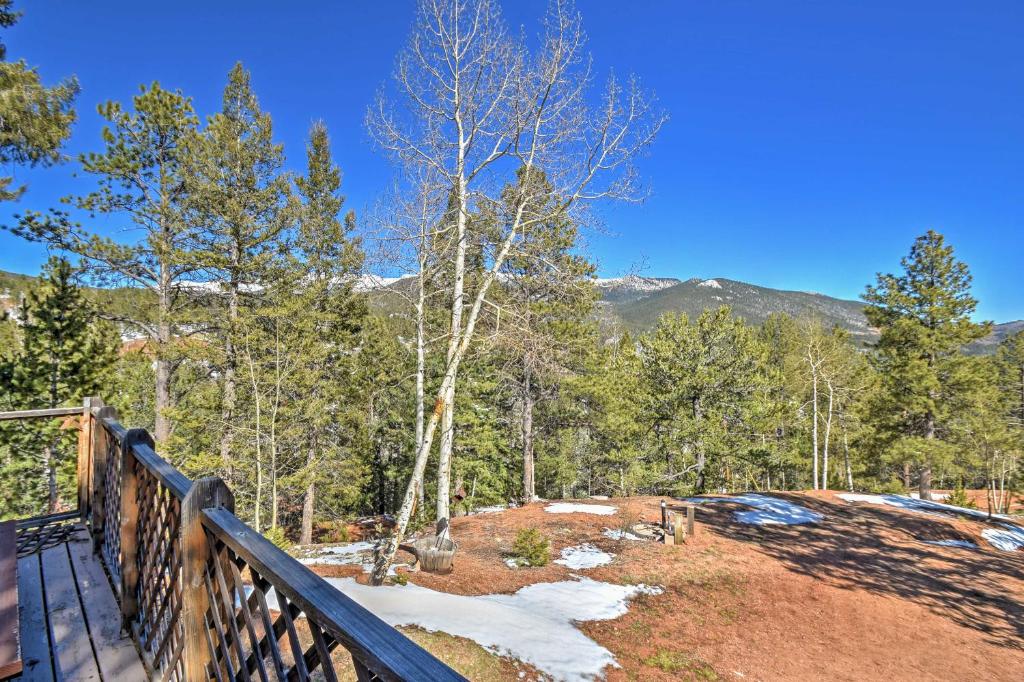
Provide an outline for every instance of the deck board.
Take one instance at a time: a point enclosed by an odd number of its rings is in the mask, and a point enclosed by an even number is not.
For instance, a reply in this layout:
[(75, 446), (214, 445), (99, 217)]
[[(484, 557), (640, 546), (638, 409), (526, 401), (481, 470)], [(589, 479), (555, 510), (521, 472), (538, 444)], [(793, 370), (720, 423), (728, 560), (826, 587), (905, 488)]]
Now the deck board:
[(85, 617), (78, 595), (66, 545), (60, 545), (46, 550), (42, 554), (42, 562), (47, 611), (53, 638), (53, 659), (58, 677), (86, 682), (102, 682), (85, 621)]
[(20, 673), (22, 669), (22, 660), (20, 655), (18, 606), (16, 536), (14, 521), (0, 522), (0, 679)]
[(50, 635), (45, 612), (41, 576), (40, 558), (37, 553), (18, 559), (18, 566), (20, 626), (22, 634), (22, 648), (23, 670), (18, 680), (37, 682), (52, 682), (54, 678), (51, 660), (50, 645)]
[(91, 551), (91, 543), (87, 538), (72, 541), (67, 544), (71, 558), (88, 624), (90, 637), (93, 643), (99, 668), (104, 680), (144, 680), (147, 676), (134, 643), (121, 628), (121, 614), (106, 575)]
[(120, 610), (109, 581), (99, 559), (93, 553), (87, 532), (81, 528), (65, 542), (18, 559), (19, 617), (22, 638), (24, 669), (20, 676), (12, 677), (10, 682), (141, 682), (149, 678), (133, 640), (122, 631)]

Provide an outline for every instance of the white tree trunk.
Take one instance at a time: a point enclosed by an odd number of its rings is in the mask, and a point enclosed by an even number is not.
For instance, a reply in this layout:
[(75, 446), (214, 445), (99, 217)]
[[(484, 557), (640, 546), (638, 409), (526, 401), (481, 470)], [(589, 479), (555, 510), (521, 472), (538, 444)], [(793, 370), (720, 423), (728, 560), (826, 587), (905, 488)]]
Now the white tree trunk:
[(818, 412), (818, 383), (817, 366), (812, 360), (811, 364), (812, 380), (812, 436), (813, 458), (813, 490), (819, 489), (819, 454), (818, 423), (819, 419)]
[(834, 394), (834, 389), (831, 379), (826, 380), (828, 391), (828, 405), (826, 418), (825, 431), (823, 446), (823, 456), (821, 486), (823, 490), (829, 490), (829, 449), (833, 416)]

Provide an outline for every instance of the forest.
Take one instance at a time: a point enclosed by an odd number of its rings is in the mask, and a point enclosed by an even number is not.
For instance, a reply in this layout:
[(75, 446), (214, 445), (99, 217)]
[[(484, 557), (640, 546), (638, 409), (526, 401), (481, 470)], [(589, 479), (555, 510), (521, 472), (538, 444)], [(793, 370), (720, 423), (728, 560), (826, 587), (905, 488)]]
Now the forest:
[[(161, 454), (190, 476), (220, 475), (236, 493), (238, 514), (277, 543), (309, 543), (347, 519), (388, 516), (396, 524), (375, 576), (382, 576), (403, 535), (483, 506), (591, 496), (678, 495), (718, 491), (834, 489), (897, 492), (985, 488), (990, 511), (1005, 511), (1024, 485), (1024, 331), (1008, 338), (990, 356), (965, 353), (966, 346), (989, 335), (990, 323), (978, 321), (970, 271), (941, 233), (923, 228), (905, 254), (892, 254), (893, 272), (865, 277), (864, 312), (878, 340), (865, 346), (818, 319), (777, 314), (755, 327), (722, 306), (694, 317), (669, 313), (647, 334), (600, 328), (595, 270), (582, 238), (604, 204), (644, 198), (636, 164), (669, 119), (639, 81), (591, 73), (580, 15), (566, 3), (554, 3), (540, 22), (540, 39), (527, 42), (504, 25), (496, 2), (475, 0), (464, 5), (420, 2), (415, 28), (378, 100), (368, 106), (366, 127), (379, 152), (393, 161), (394, 180), (375, 211), (363, 216), (346, 209), (341, 168), (324, 123), (311, 125), (305, 150), (286, 150), (275, 139), (272, 113), (261, 108), (252, 76), (240, 62), (227, 74), (220, 110), (197, 113), (188, 94), (153, 82), (99, 108), (107, 126), (88, 152), (68, 160), (61, 151), (75, 119), (75, 80), (46, 87), (36, 71), (3, 55), (2, 77), (22, 83), (23, 98), (0, 100), (0, 119), (33, 121), (0, 140), (4, 160), (25, 165), (76, 164), (80, 189), (48, 212), (23, 212), (3, 229), (44, 246), (54, 255), (36, 282), (9, 296), (0, 325), (0, 411), (75, 405), (95, 395), (116, 408), (122, 423), (151, 430)], [(59, 423), (29, 427), (0, 424), (0, 518), (29, 516), (73, 505), (74, 447)], [(0, 200), (12, 207), (23, 189), (2, 178)], [(305, 160), (303, 173), (286, 171), (285, 153)], [(4, 27), (18, 18), (3, 1)]]

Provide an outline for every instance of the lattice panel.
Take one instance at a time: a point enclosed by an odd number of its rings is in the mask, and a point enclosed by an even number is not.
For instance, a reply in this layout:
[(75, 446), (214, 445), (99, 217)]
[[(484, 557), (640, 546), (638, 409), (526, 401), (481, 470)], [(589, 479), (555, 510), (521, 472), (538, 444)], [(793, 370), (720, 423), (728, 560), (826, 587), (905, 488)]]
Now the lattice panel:
[[(211, 552), (205, 576), (209, 607), (206, 617), (207, 639), (211, 664), (209, 668), (210, 678), (222, 681), (276, 680), (280, 681), (337, 680), (336, 662), (331, 654), (340, 644), (334, 637), (276, 589), (261, 575), (208, 531), (207, 538)], [(378, 679), (357, 661), (353, 660), (359, 681)]]
[(140, 644), (155, 668), (180, 675), (180, 661), (183, 638), (183, 627), (179, 618), (182, 606), (181, 587), (181, 550), (178, 536), (181, 508), (181, 502), (155, 475), (132, 459), (138, 483), (137, 490), (138, 521), (137, 525), (138, 613), (133, 625)]
[(108, 429), (100, 427), (103, 436), (106, 440), (106, 451), (107, 455), (104, 479), (103, 541), (102, 548), (103, 557), (116, 589), (120, 590), (121, 576), (121, 558), (120, 543), (121, 521), (121, 470), (122, 460), (120, 442)]
[(17, 557), (23, 557), (42, 552), (43, 550), (63, 544), (83, 530), (77, 519), (66, 519), (60, 518), (51, 522), (42, 522), (37, 526), (17, 529), (16, 537)]

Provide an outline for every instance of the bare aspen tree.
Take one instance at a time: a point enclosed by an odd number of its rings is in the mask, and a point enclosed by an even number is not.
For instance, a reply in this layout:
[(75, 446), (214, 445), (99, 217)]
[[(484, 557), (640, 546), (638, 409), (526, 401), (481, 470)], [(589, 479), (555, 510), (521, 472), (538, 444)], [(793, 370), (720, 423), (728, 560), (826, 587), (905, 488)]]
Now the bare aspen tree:
[[(405, 282), (413, 282), (412, 286), (398, 285), (389, 288), (388, 295), (401, 300), (405, 308), (412, 311), (415, 334), (415, 448), (418, 453), (423, 441), (426, 417), (425, 405), (427, 357), (438, 340), (429, 336), (432, 330), (428, 329), (428, 309), (438, 293), (435, 287), (440, 257), (445, 252), (440, 239), (443, 234), (443, 217), (436, 213), (437, 208), (449, 194), (430, 168), (412, 168), (406, 170), (421, 171), (414, 179), (406, 178), (406, 188), (393, 191), (382, 204), (383, 208), (375, 220), (383, 229), (377, 240), (381, 248), (376, 255), (377, 262), (390, 269), (398, 268), (403, 274), (399, 279)], [(417, 508), (422, 510), (425, 500), (424, 482), (421, 478), (417, 483)], [(383, 286), (382, 280), (374, 285)]]
[(813, 490), (819, 489), (819, 461), (819, 388), (821, 368), (825, 360), (822, 347), (823, 332), (819, 321), (813, 320), (806, 323), (804, 329), (805, 334), (804, 357), (810, 374), (811, 386), (812, 451), (813, 467)]
[[(451, 275), (445, 367), (415, 458), (413, 472), (398, 515), (395, 531), (378, 554), (372, 577), (374, 584), (381, 584), (405, 533), (438, 428), (444, 424), (438, 466), (438, 522), (443, 528), (447, 524), (454, 406), (460, 364), (469, 349), (490, 290), (502, 268), (532, 224), (549, 219), (551, 210), (570, 217), (595, 200), (637, 198), (632, 159), (652, 142), (664, 119), (652, 114), (650, 102), (633, 80), (624, 85), (612, 77), (598, 106), (592, 108), (587, 91), (591, 79), (579, 15), (566, 3), (554, 1), (545, 17), (538, 47), (532, 50), (507, 31), (496, 2), (489, 0), (421, 0), (410, 42), (397, 60), (393, 98), (384, 93), (369, 115), (369, 127), (377, 143), (404, 167), (426, 168), (447, 187), (447, 196), (435, 213), (446, 218), (437, 231), (447, 243), (442, 256)], [(482, 235), (471, 217), (484, 209), (496, 218)], [(467, 255), (472, 244), (482, 247), (481, 257), (474, 259), (474, 277), (467, 279)], [(530, 179), (541, 171), (549, 181), (543, 190)], [(501, 192), (511, 183), (516, 187), (510, 201)], [(540, 190), (555, 200), (538, 201)], [(543, 205), (544, 216), (528, 208)]]

